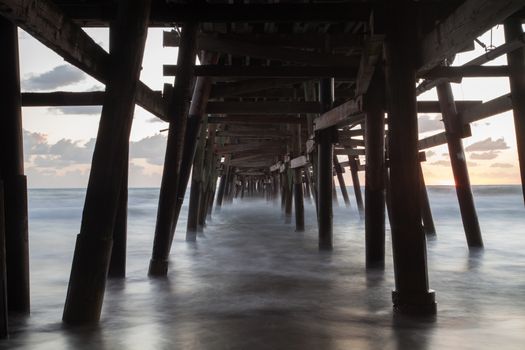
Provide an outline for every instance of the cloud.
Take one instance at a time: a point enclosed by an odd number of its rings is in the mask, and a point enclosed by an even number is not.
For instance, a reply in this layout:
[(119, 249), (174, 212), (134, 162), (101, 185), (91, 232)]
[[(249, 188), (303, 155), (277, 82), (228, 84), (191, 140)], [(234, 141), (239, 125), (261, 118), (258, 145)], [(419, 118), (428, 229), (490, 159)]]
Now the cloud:
[(476, 153), (472, 153), (470, 156), (471, 159), (482, 160), (488, 160), (497, 158), (499, 154), (497, 153), (499, 152), (492, 151), (488, 151), (490, 152)]
[(467, 161), (467, 165), (470, 167), (474, 167), (478, 166), (478, 163), (469, 161)]
[(144, 158), (149, 164), (156, 165), (163, 165), (164, 161), (167, 138), (163, 135), (159, 134), (152, 135), (154, 136), (147, 137), (135, 142), (131, 142), (130, 147), (130, 158)]
[(426, 151), (426, 157), (429, 158), (437, 154), (433, 151), (431, 150), (428, 151)]
[(505, 142), (503, 137), (493, 141), (491, 137), (490, 137), (486, 139), (481, 141), (479, 141), (474, 143), (465, 148), (465, 151), (470, 152), (482, 152), (500, 150), (508, 149), (509, 147)]
[(444, 166), (450, 166), (450, 162), (445, 160), (438, 160), (440, 161), (436, 161), (428, 164), (431, 164), (429, 165)]
[(22, 81), (22, 89), (25, 90), (37, 91), (44, 90), (53, 90), (57, 88), (77, 83), (86, 79), (87, 75), (80, 70), (70, 65), (62, 65), (56, 67), (49, 71), (36, 75), (30, 75)]
[(100, 115), (102, 110), (102, 106), (64, 106), (60, 107), (54, 107), (47, 109), (53, 112), (56, 112), (63, 115)]
[(513, 168), (514, 166), (513, 164), (509, 163), (494, 163), (489, 166), (492, 168)]
[(47, 135), (39, 133), (35, 133), (27, 131), (28, 130), (23, 130), (23, 140), (24, 156), (26, 159), (32, 155), (36, 155), (47, 154), (48, 150), (49, 150), (49, 146), (47, 142)]
[(418, 119), (418, 129), (419, 133), (421, 133), (439, 130), (445, 129), (442, 121), (437, 117), (432, 117), (428, 115), (421, 115)]

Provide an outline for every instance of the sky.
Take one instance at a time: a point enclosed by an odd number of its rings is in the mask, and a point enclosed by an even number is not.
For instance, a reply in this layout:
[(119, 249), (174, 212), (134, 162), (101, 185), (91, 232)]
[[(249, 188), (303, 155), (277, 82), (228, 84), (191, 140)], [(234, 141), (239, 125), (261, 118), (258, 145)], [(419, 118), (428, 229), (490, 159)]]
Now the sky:
[[(23, 108), (25, 170), (30, 188), (83, 187), (87, 185), (91, 160), (97, 131), (101, 107), (87, 107), (37, 108), (33, 107)], [(463, 139), (472, 184), (519, 184), (519, 174), (512, 112), (508, 112), (471, 124), (472, 137)], [(23, 92), (68, 91), (81, 91), (104, 90), (103, 85), (68, 63), (22, 30), (19, 31), (21, 87)], [(166, 144), (166, 134), (159, 132), (168, 125), (141, 108), (136, 106), (130, 142), (130, 164), (129, 187), (159, 187)], [(177, 48), (162, 48), (162, 29), (149, 29), (141, 77), (144, 83), (154, 90), (162, 90), (163, 83), (173, 83), (173, 78), (162, 76), (162, 64), (176, 64)], [(509, 92), (508, 78), (465, 78), (461, 84), (452, 84), (455, 100), (478, 100), (487, 101)], [(427, 160), (422, 164), (427, 185), (453, 185), (453, 179), (447, 147), (443, 145), (426, 151)], [(420, 138), (444, 131), (440, 114), (419, 115)], [(500, 25), (479, 38), (486, 46), (497, 46), (504, 43), (503, 29)], [(85, 31), (98, 43), (107, 50), (108, 46), (108, 29), (89, 29)], [(456, 55), (454, 65), (460, 65), (485, 52), (484, 48), (476, 43), (476, 50)], [(418, 100), (438, 100), (434, 89), (419, 96)], [(502, 56), (488, 64), (495, 65), (506, 65), (506, 57)], [(345, 176), (348, 186), (351, 182), (348, 171)], [(365, 181), (360, 173), (362, 186)]]

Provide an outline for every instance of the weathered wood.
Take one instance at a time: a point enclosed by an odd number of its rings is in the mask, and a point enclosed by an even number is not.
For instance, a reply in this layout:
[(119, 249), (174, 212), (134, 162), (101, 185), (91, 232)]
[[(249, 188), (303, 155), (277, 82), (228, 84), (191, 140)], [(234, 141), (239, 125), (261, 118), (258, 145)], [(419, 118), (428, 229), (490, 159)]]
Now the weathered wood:
[(362, 196), (360, 182), (358, 174), (358, 160), (357, 156), (353, 156), (349, 155), (348, 158), (349, 163), (350, 167), (353, 186), (357, 205), (360, 215), (362, 215), (364, 211), (364, 208)]
[(332, 126), (351, 123), (359, 118), (362, 118), (362, 97), (357, 98), (353, 99), (346, 102), (341, 105), (329, 110), (314, 120), (314, 129), (315, 131), (324, 129)]
[(523, 0), (507, 0), (503, 1), (483, 0), (466, 0), (453, 12), (444, 20), (437, 24), (434, 30), (425, 36), (421, 43), (420, 58), (418, 65), (418, 71), (427, 71), (434, 67), (439, 65), (443, 60), (452, 56), (462, 49), (469, 41), (473, 41), (487, 30), (496, 25), (523, 7)]
[[(417, 113), (441, 113), (439, 101), (417, 101)], [(459, 112), (461, 112), (470, 108), (481, 105), (483, 101), (472, 101), (464, 100), (462, 101), (456, 101), (456, 105)]]
[(283, 116), (267, 115), (263, 116), (257, 115), (228, 115), (224, 117), (209, 116), (209, 123), (222, 124), (300, 124), (305, 123), (306, 120), (304, 118), (296, 116)]
[[(365, 241), (366, 267), (383, 267), (385, 256), (385, 183), (384, 179), (385, 167), (385, 114), (382, 108), (385, 99), (384, 92), (385, 86), (383, 70), (378, 70), (374, 75), (367, 93), (364, 97), (364, 107), (366, 114), (364, 130), (366, 147), (365, 162)], [(349, 164), (352, 164), (351, 160), (349, 156)]]
[(350, 203), (346, 186), (343, 175), (343, 169), (340, 164), (337, 158), (338, 157), (334, 155), (333, 160), (334, 166), (340, 189), (346, 207), (350, 207)]
[(334, 150), (334, 154), (337, 155), (348, 155), (355, 156), (364, 155), (366, 154), (365, 149), (344, 148), (335, 148)]
[[(419, 151), (438, 146), (443, 145), (447, 143), (447, 132), (442, 132), (419, 140), (418, 141), (418, 149)], [(459, 137), (464, 138), (472, 136), (471, 129), (469, 124), (461, 125), (461, 129), (459, 132)]]
[(395, 310), (404, 313), (436, 313), (436, 308), (434, 292), (429, 289), (427, 267), (425, 234), (422, 232), (418, 189), (419, 185), (417, 141), (418, 137), (415, 84), (416, 80), (416, 65), (414, 61), (417, 46), (415, 18), (415, 7), (411, 1), (400, 1), (389, 6), (389, 13), (385, 43), (386, 73), (389, 106), (388, 133), (390, 172), (391, 227), (394, 269), (395, 273), (395, 289), (392, 295)]
[(366, 39), (362, 56), (356, 81), (356, 90), (355, 94), (359, 96), (365, 93), (368, 89), (378, 62), (382, 58), (384, 35), (373, 35)]
[(459, 117), (462, 124), (467, 124), (475, 122), (494, 115), (506, 112), (512, 109), (512, 100), (511, 94), (507, 94), (494, 99), (483, 103), (479, 105), (473, 106), (460, 112)]
[(461, 127), (451, 88), (450, 83), (444, 83), (437, 86), (437, 92), (441, 104), (443, 119), (445, 126), (448, 147), (455, 183), (455, 187), (459, 203), (464, 228), (467, 241), (469, 247), (483, 247), (483, 242), (474, 203), (470, 182), (467, 165), (460, 133)]
[(2, 79), (0, 86), (0, 155), (0, 179), (3, 179), (4, 187), (5, 217), (5, 234), (7, 277), (8, 309), (15, 312), (29, 313), (30, 309), (29, 253), (28, 242), (27, 182), (24, 173), (23, 138), (20, 98), (20, 87), (17, 27), (4, 18), (0, 18), (0, 42), (2, 46), (2, 54), (0, 54), (0, 75)]
[(0, 338), (7, 338), (8, 334), (8, 311), (7, 288), (6, 252), (5, 231), (5, 218), (4, 195), (4, 183), (0, 177)]
[(259, 150), (263, 150), (266, 148), (281, 148), (286, 146), (281, 144), (276, 144), (275, 142), (271, 142), (265, 141), (267, 142), (254, 142), (248, 143), (230, 144), (219, 147), (217, 147), (216, 152), (219, 154), (235, 153), (247, 151)]
[(216, 206), (216, 210), (220, 209), (223, 203), (224, 196), (226, 187), (226, 180), (229, 174), (229, 163), (230, 155), (226, 155), (225, 160), (223, 164), (223, 168), (220, 180), (217, 196)]
[(182, 67), (188, 67), (175, 81), (169, 106), (169, 117), (170, 121), (164, 165), (160, 191), (152, 254), (148, 272), (149, 276), (166, 276), (168, 266), (168, 258), (176, 225), (175, 213), (177, 202), (177, 191), (181, 176), (181, 167), (185, 135), (187, 122), (188, 104), (190, 98), (192, 78), (191, 69), (195, 62), (196, 51), (195, 44), (195, 38), (197, 31), (197, 25), (193, 23), (185, 23), (182, 28), (182, 43), (179, 49), (177, 61)]
[[(319, 246), (320, 250), (331, 250), (333, 246), (333, 231), (332, 192), (333, 178), (332, 173), (333, 165), (332, 163), (334, 155), (333, 150), (333, 129), (322, 129), (316, 131), (317, 154), (318, 158), (317, 163), (317, 198)], [(324, 112), (330, 110), (333, 100), (333, 79), (325, 78), (320, 80), (319, 99)]]
[[(519, 162), (523, 196), (525, 200), (525, 112), (525, 50), (521, 48), (507, 54), (507, 58), (511, 74), (509, 80), (511, 91), (514, 122), (516, 137), (517, 150)], [(511, 42), (519, 38), (523, 38), (524, 35), (522, 27), (522, 22), (519, 18), (511, 17), (506, 20), (504, 26), (506, 42)]]
[(422, 219), (423, 229), (427, 235), (435, 235), (436, 231), (431, 211), (428, 195), (425, 183), (424, 176), (422, 169), (421, 162), (419, 162), (419, 171), (420, 189), (419, 187), (420, 195), (421, 215)]
[(306, 156), (302, 155), (300, 156), (299, 156), (290, 160), (290, 168), (294, 169), (297, 168), (303, 167), (308, 164), (308, 160)]
[(480, 66), (465, 65), (461, 66), (454, 67), (448, 66), (449, 67), (443, 66), (435, 67), (423, 76), (427, 79), (436, 79), (445, 78), (449, 79), (469, 77), (505, 77), (509, 76), (509, 70), (507, 66)]
[(77, 240), (63, 317), (64, 322), (72, 324), (83, 324), (99, 321), (112, 245), (112, 236), (122, 182), (125, 150), (129, 140), (133, 116), (135, 93), (140, 73), (142, 59), (147, 33), (150, 1), (132, 2), (121, 0), (119, 4), (119, 10), (116, 26), (116, 45), (110, 56), (110, 62), (112, 66), (106, 87), (106, 97), (103, 108), (93, 158), (80, 230)]
[[(332, 76), (338, 78), (344, 78), (355, 79), (357, 72), (357, 68), (350, 66), (258, 66), (236, 66), (214, 65), (202, 65), (194, 67), (193, 74), (196, 76), (203, 76), (219, 78), (270, 78), (318, 78), (324, 76)], [(177, 65), (163, 65), (163, 76), (176, 76), (179, 70)]]
[[(305, 230), (304, 197), (302, 175), (302, 168), (298, 167), (292, 169), (293, 173), (294, 199), (295, 220), (296, 226), (296, 231), (301, 232)], [(302, 146), (301, 133), (301, 125), (295, 125), (291, 126), (293, 135), (292, 143), (292, 151), (293, 155), (300, 155), (302, 151), (301, 146)]]
[[(31, 0), (1, 0), (0, 14), (13, 21), (38, 40), (61, 56), (67, 61), (105, 84), (110, 71), (110, 58), (107, 52), (101, 47), (85, 32), (68, 18), (59, 7), (49, 0), (35, 2)], [(157, 116), (162, 118), (164, 114), (163, 110), (165, 103), (158, 95), (140, 81), (136, 89), (137, 103)]]
[(198, 36), (198, 48), (202, 50), (227, 54), (243, 56), (247, 56), (254, 58), (314, 65), (318, 66), (331, 65), (349, 66), (347, 65), (358, 66), (359, 60), (355, 57), (349, 57), (341, 55), (330, 54), (279, 47), (274, 43), (267, 44), (261, 43), (255, 43), (249, 39), (232, 38), (232, 36), (226, 35), (218, 35), (202, 34)]
[(206, 109), (206, 113), (213, 114), (226, 114), (230, 115), (241, 114), (255, 114), (259, 115), (278, 114), (290, 114), (313, 113), (319, 113), (320, 107), (318, 103), (314, 102), (209, 102)]
[[(255, 44), (270, 45), (277, 47), (286, 47), (322, 49), (326, 49), (326, 43), (329, 42), (332, 48), (350, 48), (361, 47), (363, 44), (363, 39), (361, 35), (350, 33), (288, 33), (284, 34), (278, 33), (252, 33), (246, 34), (230, 33), (227, 37), (243, 41), (248, 41)], [(180, 44), (180, 37), (176, 31), (167, 31), (163, 33), (163, 47), (178, 47)], [(223, 37), (220, 35), (203, 33), (198, 36), (198, 45), (200, 45), (200, 37)]]
[(270, 90), (275, 91), (276, 88), (286, 87), (290, 85), (297, 84), (304, 82), (307, 78), (291, 78), (277, 79), (266, 78), (262, 79), (248, 79), (237, 82), (216, 84), (212, 86), (211, 96), (214, 98), (228, 97)]

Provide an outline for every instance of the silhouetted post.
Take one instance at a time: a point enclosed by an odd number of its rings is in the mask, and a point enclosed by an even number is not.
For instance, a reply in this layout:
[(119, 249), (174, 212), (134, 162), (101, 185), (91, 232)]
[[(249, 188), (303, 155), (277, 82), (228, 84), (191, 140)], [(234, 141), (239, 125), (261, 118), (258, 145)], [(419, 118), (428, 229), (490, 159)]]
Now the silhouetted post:
[[(318, 131), (316, 136), (317, 142), (317, 151), (318, 161), (317, 165), (318, 171), (317, 180), (318, 220), (319, 248), (323, 250), (331, 250), (333, 245), (333, 224), (332, 197), (333, 175), (333, 130), (330, 128)], [(330, 110), (333, 102), (333, 79), (329, 78), (323, 78), (320, 82), (320, 86), (319, 97), (323, 112)]]
[[(510, 72), (509, 80), (512, 100), (517, 149), (519, 162), (523, 195), (525, 200), (525, 49), (521, 47), (507, 54), (507, 59)], [(505, 20), (504, 24), (505, 38), (506, 42), (510, 42), (523, 36), (522, 22), (520, 17), (510, 17)]]
[(3, 182), (0, 178), (0, 338), (6, 338), (8, 335), (8, 316), (7, 293), (7, 283), (6, 260), (5, 237), (5, 218), (4, 195), (4, 191)]
[(346, 207), (350, 207), (350, 203), (348, 193), (346, 187), (346, 186), (343, 175), (343, 169), (340, 164), (337, 158), (338, 157), (334, 155), (333, 161), (335, 170), (340, 188), (344, 201)]
[(292, 188), (293, 188), (292, 170), (289, 167), (289, 163), (286, 163), (286, 169), (284, 174), (286, 179), (285, 188), (286, 193), (285, 200), (285, 223), (291, 223), (292, 212), (293, 194)]
[[(385, 121), (383, 108), (384, 104), (384, 80), (383, 73), (377, 66), (373, 79), (364, 98), (364, 108), (366, 113), (365, 122), (365, 145), (366, 151), (365, 182), (365, 219), (366, 263), (366, 267), (383, 267), (385, 255), (385, 158), (384, 130), (385, 128)], [(349, 155), (349, 162), (351, 158)]]
[(29, 313), (30, 309), (29, 256), (28, 239), (27, 190), (27, 182), (24, 174), (23, 141), (19, 68), (19, 61), (17, 27), (4, 18), (0, 18), (0, 40), (2, 47), (2, 52), (0, 56), (0, 75), (2, 79), (0, 86), (0, 170), (4, 185), (5, 227), (6, 260), (7, 278), (8, 304), (9, 311), (24, 313)]
[(111, 253), (114, 225), (119, 205), (119, 197), (123, 182), (122, 175), (125, 164), (133, 114), (136, 88), (139, 77), (147, 32), (150, 7), (150, 1), (130, 2), (122, 0), (119, 4), (116, 26), (117, 43), (109, 58), (109, 67), (104, 101), (87, 190), (80, 232), (77, 239), (63, 317), (64, 322), (72, 324), (84, 324), (99, 321)]
[(207, 132), (206, 127), (206, 121), (205, 119), (198, 137), (197, 146), (193, 163), (192, 177), (191, 182), (189, 203), (186, 236), (186, 241), (195, 241), (196, 239), (197, 228), (199, 219), (199, 211), (200, 203), (202, 200), (204, 163), (206, 139)]
[(425, 233), (429, 235), (435, 235), (436, 232), (432, 215), (426, 187), (423, 173), (421, 164), (421, 160), (419, 163), (420, 194), (421, 208), (421, 212), (423, 228)]
[(358, 166), (357, 157), (355, 156), (348, 156), (349, 163), (351, 174), (354, 191), (355, 196), (357, 205), (360, 215), (364, 212), (364, 208), (361, 190), (360, 182), (358, 174)]
[(217, 197), (216, 206), (216, 210), (220, 209), (223, 203), (223, 200), (226, 189), (226, 181), (229, 174), (229, 163), (230, 155), (226, 155), (223, 164), (222, 175), (221, 173)]
[[(304, 198), (302, 178), (302, 167), (298, 167), (293, 169), (294, 173), (294, 203), (295, 211), (296, 231), (300, 232), (304, 231), (305, 227), (304, 218)], [(297, 125), (295, 128), (293, 147), (294, 153), (294, 157), (297, 157), (301, 155), (301, 148), (302, 144), (301, 139), (301, 126)]]
[(216, 161), (214, 152), (214, 148), (216, 131), (216, 125), (211, 123), (208, 127), (206, 146), (204, 159), (203, 180), (203, 195), (202, 200), (199, 201), (199, 215), (198, 230), (202, 230), (205, 225), (207, 215), (211, 196), (212, 196), (214, 190), (213, 185), (215, 182), (214, 168), (216, 167)]
[(434, 291), (429, 290), (426, 255), (426, 239), (422, 230), (419, 194), (418, 152), (417, 147), (418, 135), (415, 86), (416, 80), (415, 58), (417, 45), (414, 7), (408, 0), (391, 4), (385, 42), (386, 72), (389, 102), (389, 140), (390, 186), (392, 209), (391, 223), (393, 256), (395, 276), (395, 289), (393, 293), (393, 303), (396, 311), (410, 313), (435, 313), (436, 308)]
[[(339, 205), (338, 200), (336, 188), (335, 179), (333, 177), (333, 173), (332, 176), (332, 195), (333, 205), (334, 203), (337, 207)], [(332, 163), (333, 165), (333, 162)]]
[(190, 97), (193, 75), (192, 71), (195, 63), (196, 51), (196, 35), (198, 27), (196, 23), (185, 23), (182, 27), (177, 63), (180, 68), (176, 78), (168, 108), (168, 115), (170, 120), (162, 179), (161, 183), (152, 255), (150, 262), (148, 274), (152, 276), (166, 276), (168, 267), (168, 258), (175, 229), (176, 223), (175, 213), (177, 201), (177, 189), (180, 178), (180, 173), (187, 121), (188, 105)]
[(444, 122), (449, 153), (453, 173), (455, 182), (455, 186), (465, 233), (469, 247), (483, 247), (483, 243), (476, 211), (471, 188), (466, 160), (461, 137), (462, 131), (462, 126), (459, 119), (451, 87), (448, 81), (437, 86), (437, 92)]
[[(108, 277), (117, 278), (124, 278), (126, 271), (126, 256), (127, 234), (127, 217), (128, 195), (129, 142), (128, 141), (125, 157), (125, 164), (123, 168), (122, 180), (122, 184), (119, 196), (119, 205), (115, 222), (113, 234), (113, 246), (112, 246), (110, 263), (108, 273)], [(117, 43), (115, 23), (111, 21), (109, 31), (109, 44), (110, 52), (112, 51)]]

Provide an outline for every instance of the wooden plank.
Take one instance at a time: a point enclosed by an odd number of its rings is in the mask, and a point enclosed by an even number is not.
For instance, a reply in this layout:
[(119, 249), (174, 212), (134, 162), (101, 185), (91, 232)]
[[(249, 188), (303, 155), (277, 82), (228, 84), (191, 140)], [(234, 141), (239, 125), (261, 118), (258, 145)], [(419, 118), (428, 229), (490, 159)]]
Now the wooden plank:
[(319, 117), (314, 119), (314, 130), (316, 131), (324, 129), (336, 125), (340, 125), (344, 123), (348, 123), (357, 118), (361, 118), (363, 113), (362, 106), (362, 97), (358, 97), (348, 101), (339, 106), (334, 108), (323, 114)]
[(297, 168), (305, 166), (308, 164), (309, 164), (307, 157), (303, 155), (302, 155), (300, 156), (299, 156), (290, 160), (290, 168), (294, 169)]
[(334, 154), (337, 155), (349, 155), (354, 156), (365, 155), (365, 149), (359, 149), (345, 148), (335, 147), (334, 150)]
[(338, 144), (345, 147), (357, 147), (355, 146), (365, 147), (365, 140), (351, 139), (347, 139), (345, 140), (339, 140)]
[[(441, 113), (441, 109), (438, 101), (417, 101), (417, 113)], [(482, 104), (482, 101), (474, 101), (464, 100), (462, 101), (456, 101), (456, 106), (459, 112), (466, 110), (475, 106)]]
[(462, 124), (467, 124), (481, 120), (485, 118), (511, 110), (512, 110), (512, 99), (510, 94), (506, 94), (497, 98), (464, 110), (458, 114)]
[(273, 79), (265, 78), (267, 79), (251, 79), (233, 83), (213, 84), (211, 94), (213, 98), (218, 98), (258, 92), (266, 90), (280, 88), (295, 84), (299, 84), (305, 82), (305, 78), (274, 79)]
[(320, 106), (318, 102), (209, 102), (206, 108), (206, 113), (213, 114), (259, 114), (257, 115), (266, 114), (290, 114), (313, 113), (319, 113), (320, 109)]
[(360, 64), (356, 82), (356, 90), (355, 94), (359, 96), (363, 94), (367, 91), (369, 86), (377, 64), (382, 57), (383, 47), (384, 35), (374, 35), (366, 40)]
[(264, 116), (258, 115), (229, 115), (224, 117), (212, 116), (208, 118), (209, 123), (220, 124), (290, 124), (305, 123), (306, 119), (301, 117), (295, 116), (287, 116), (265, 115)]
[(282, 164), (280, 161), (270, 166), (270, 172), (273, 172), (279, 170)]
[(290, 62), (320, 66), (328, 65), (341, 66), (356, 66), (360, 63), (357, 56), (348, 56), (315, 52), (302, 50), (279, 47), (274, 43), (262, 44), (264, 43), (254, 43), (252, 39), (248, 38), (241, 39), (230, 36), (232, 35), (208, 34), (200, 34), (198, 38), (198, 48), (201, 50), (216, 52), (240, 56), (246, 56), (268, 60)]
[[(107, 78), (109, 66), (109, 54), (101, 47), (85, 32), (68, 18), (53, 2), (46, 0), (39, 1), (25, 0), (0, 0), (0, 14), (14, 22), (38, 40), (61, 56), (67, 61), (101, 82), (105, 83)], [(164, 101), (153, 91), (141, 82), (138, 82), (136, 93), (136, 103), (162, 119), (167, 120), (166, 115), (161, 114), (165, 107)]]
[(434, 30), (425, 36), (421, 43), (419, 69), (420, 72), (425, 72), (439, 65), (445, 59), (452, 56), (465, 47), (467, 43), (474, 40), (486, 31), (514, 13), (524, 7), (523, 0), (466, 0), (447, 18), (443, 21), (437, 24)]
[(232, 153), (241, 152), (271, 148), (279, 148), (286, 145), (277, 144), (274, 142), (259, 142), (255, 143), (248, 143), (232, 144), (224, 145), (220, 147), (217, 147), (216, 152), (219, 154), (225, 154)]
[[(442, 132), (419, 140), (418, 141), (418, 150), (423, 150), (434, 147), (442, 145), (447, 144), (446, 132)], [(462, 126), (462, 130), (461, 137), (464, 138), (472, 136), (471, 129), (469, 123)]]
[(255, 130), (237, 131), (221, 131), (217, 132), (217, 137), (224, 137), (247, 138), (287, 138), (291, 137), (291, 133), (287, 132), (272, 130), (274, 129), (268, 130), (260, 129), (262, 130), (253, 129)]
[[(371, 6), (365, 3), (315, 4), (293, 4), (289, 3), (275, 4), (220, 4), (199, 2), (183, 4), (162, 0), (152, 2), (150, 26), (167, 26), (172, 27), (175, 22), (223, 22), (227, 23), (234, 22), (285, 22), (298, 21), (303, 22), (364, 21), (368, 19)], [(85, 25), (94, 26), (104, 26), (115, 18), (115, 7), (108, 0), (102, 3), (96, 2), (92, 4), (88, 2), (72, 3), (68, 1), (61, 4), (62, 8), (74, 19)]]
[(482, 66), (464, 65), (462, 66), (450, 66), (448, 67), (442, 66), (434, 68), (425, 74), (424, 77), (427, 79), (434, 79), (445, 78), (449, 79), (469, 77), (505, 77), (509, 75), (509, 70), (507, 66)]
[[(241, 41), (248, 41), (254, 44), (271, 45), (275, 47), (315, 48), (313, 49), (325, 50), (327, 41), (332, 48), (355, 48), (363, 46), (363, 39), (362, 35), (347, 33), (288, 33), (284, 34), (278, 33), (251, 33), (247, 34), (229, 33), (227, 37)], [(177, 32), (172, 30), (163, 32), (163, 47), (178, 47), (180, 44), (180, 38)], [(201, 33), (198, 37), (198, 41), (203, 36), (218, 35), (215, 33)]]
[[(205, 76), (226, 78), (230, 79), (235, 78), (266, 78), (270, 77), (275, 78), (321, 78), (327, 76), (337, 78), (344, 78), (355, 79), (357, 72), (357, 67), (349, 66), (235, 66), (213, 65), (202, 65), (194, 67), (194, 76)], [(163, 76), (177, 76), (177, 65), (163, 65)]]

